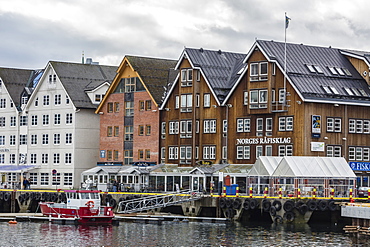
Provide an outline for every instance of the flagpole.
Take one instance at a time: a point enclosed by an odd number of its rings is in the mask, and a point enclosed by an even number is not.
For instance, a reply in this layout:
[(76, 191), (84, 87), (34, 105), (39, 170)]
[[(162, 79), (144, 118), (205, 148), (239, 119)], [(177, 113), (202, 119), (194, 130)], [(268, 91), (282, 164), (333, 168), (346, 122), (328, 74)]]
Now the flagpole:
[(286, 94), (287, 96), (286, 89), (286, 36), (287, 24), (287, 20), (288, 22), (286, 13), (285, 11), (284, 32), (285, 30), (284, 39), (284, 97), (283, 110), (285, 110), (286, 106)]

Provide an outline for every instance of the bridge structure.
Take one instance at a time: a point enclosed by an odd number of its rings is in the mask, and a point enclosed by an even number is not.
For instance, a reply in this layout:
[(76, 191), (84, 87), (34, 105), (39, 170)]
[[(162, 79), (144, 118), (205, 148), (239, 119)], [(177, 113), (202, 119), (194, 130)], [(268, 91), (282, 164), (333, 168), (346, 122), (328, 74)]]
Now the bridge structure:
[(200, 200), (204, 195), (200, 193), (188, 191), (180, 191), (180, 192), (161, 195), (146, 196), (139, 198), (127, 200), (119, 202), (118, 206), (117, 213), (122, 214), (127, 214), (136, 212), (140, 212), (153, 209), (166, 207), (192, 201)]

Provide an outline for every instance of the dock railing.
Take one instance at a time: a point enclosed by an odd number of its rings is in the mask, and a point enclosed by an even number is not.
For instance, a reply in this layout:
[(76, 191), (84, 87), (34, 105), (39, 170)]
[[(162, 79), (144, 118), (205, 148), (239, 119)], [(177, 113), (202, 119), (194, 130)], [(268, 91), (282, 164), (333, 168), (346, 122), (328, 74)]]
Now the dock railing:
[(174, 205), (186, 202), (198, 200), (203, 197), (203, 194), (198, 192), (193, 192), (188, 190), (186, 191), (180, 191), (175, 193), (171, 193), (164, 195), (147, 196), (145, 197), (128, 200), (122, 201), (118, 204), (118, 208), (117, 213), (124, 214), (132, 213), (134, 212), (138, 212)]

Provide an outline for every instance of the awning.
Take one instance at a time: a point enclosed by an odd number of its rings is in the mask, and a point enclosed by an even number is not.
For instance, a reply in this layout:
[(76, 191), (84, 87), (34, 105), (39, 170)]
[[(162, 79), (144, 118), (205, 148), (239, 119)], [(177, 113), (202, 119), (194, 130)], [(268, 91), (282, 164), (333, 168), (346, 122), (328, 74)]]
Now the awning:
[(36, 165), (0, 165), (0, 173), (10, 173), (8, 172), (20, 173), (37, 168)]

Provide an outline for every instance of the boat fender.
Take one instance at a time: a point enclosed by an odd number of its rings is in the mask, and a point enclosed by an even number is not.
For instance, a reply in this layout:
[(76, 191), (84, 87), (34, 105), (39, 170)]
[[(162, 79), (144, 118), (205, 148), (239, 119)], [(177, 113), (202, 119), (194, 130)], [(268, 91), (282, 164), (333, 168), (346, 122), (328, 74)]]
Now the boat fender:
[(29, 200), (30, 196), (28, 192), (26, 193), (25, 194), (25, 200)]
[(315, 211), (317, 208), (317, 202), (314, 200), (309, 200), (307, 203), (308, 209), (311, 211)]
[(291, 211), (289, 211), (285, 213), (284, 216), (284, 217), (287, 221), (288, 222), (293, 222), (295, 218), (295, 214)]
[(234, 209), (230, 208), (228, 208), (225, 210), (225, 214), (226, 218), (230, 218), (230, 219), (234, 217), (235, 216), (235, 212)]
[(3, 200), (4, 198), (4, 192), (0, 192), (0, 200)]
[(220, 208), (226, 208), (226, 199), (225, 198), (221, 198), (219, 202)]
[(35, 196), (35, 199), (38, 201), (42, 200), (41, 199), (41, 193), (37, 192)]
[(41, 197), (41, 201), (46, 201), (46, 192), (42, 193)]
[(3, 200), (6, 201), (8, 201), (10, 198), (10, 193), (8, 192), (7, 191), (4, 195), (4, 196)]
[(297, 202), (296, 202), (295, 206), (298, 210), (304, 203), (305, 205), (304, 201), (300, 200)]
[(270, 215), (274, 217), (275, 215), (276, 217), (276, 208), (273, 206), (271, 206), (270, 209)]
[(117, 204), (116, 200), (113, 198), (111, 198), (109, 202), (110, 206), (113, 208), (115, 208)]
[(324, 211), (326, 211), (328, 208), (328, 201), (326, 200), (320, 200), (318, 204), (318, 206), (319, 210)]
[(330, 200), (328, 204), (328, 207), (330, 211), (335, 211), (337, 209), (337, 205), (336, 205), (334, 200)]
[(24, 201), (24, 197), (21, 193), (18, 198), (19, 202), (22, 204)]
[(250, 208), (250, 202), (248, 198), (246, 199), (245, 200), (243, 206), (244, 210), (248, 211)]
[(298, 211), (301, 213), (299, 214), (305, 215), (308, 210), (308, 206), (306, 204), (302, 204), (298, 209)]
[(288, 212), (293, 210), (295, 206), (295, 205), (293, 200), (288, 200), (284, 203), (283, 207), (285, 211), (289, 211)]
[(269, 212), (270, 210), (271, 204), (269, 200), (265, 199), (264, 199), (262, 203), (262, 207), (265, 212)]
[(276, 224), (280, 224), (283, 223), (283, 219), (282, 216), (278, 215), (276, 215), (275, 219), (274, 217), (274, 221)]
[(273, 204), (271, 205), (275, 207), (277, 212), (281, 210), (282, 208), (282, 204), (280, 200), (275, 200), (271, 203)]
[(15, 220), (11, 220), (7, 223), (12, 224), (17, 224), (17, 221)]
[(93, 201), (89, 201), (85, 203), (86, 206), (90, 208), (93, 208), (94, 206), (94, 202)]
[(226, 206), (227, 208), (231, 208), (233, 204), (233, 200), (231, 199), (226, 199)]
[(258, 201), (255, 199), (251, 199), (250, 204), (250, 209), (252, 210), (256, 209), (258, 205)]
[(241, 205), (241, 200), (238, 198), (236, 198), (233, 203), (232, 207), (237, 210), (240, 209)]

